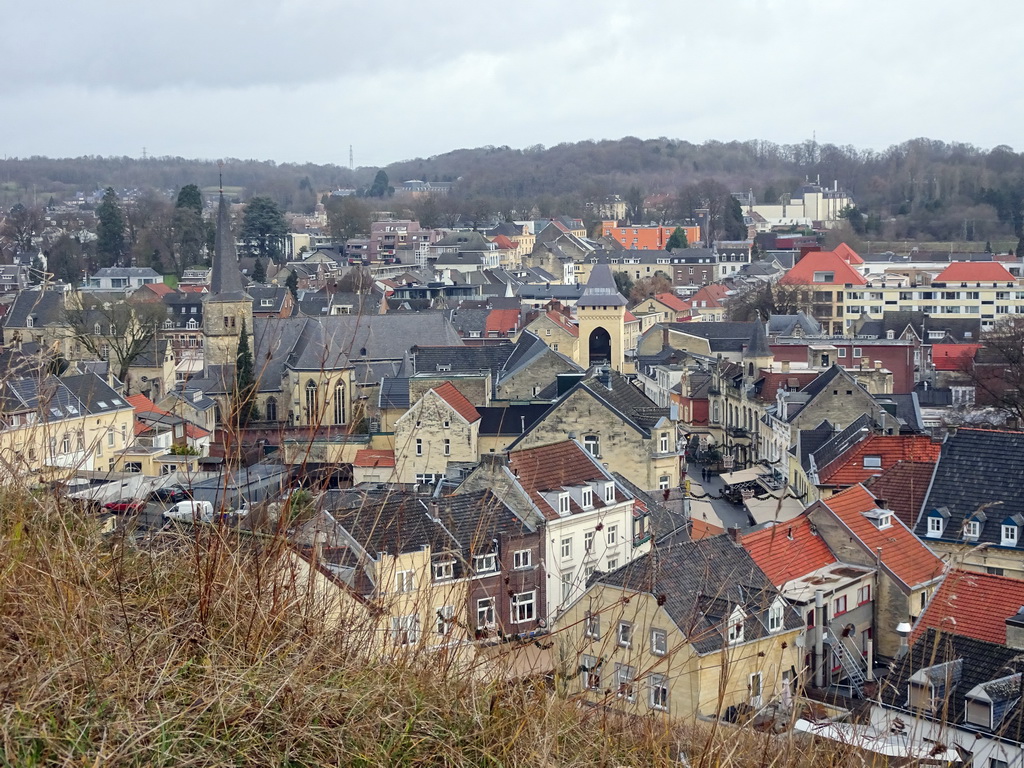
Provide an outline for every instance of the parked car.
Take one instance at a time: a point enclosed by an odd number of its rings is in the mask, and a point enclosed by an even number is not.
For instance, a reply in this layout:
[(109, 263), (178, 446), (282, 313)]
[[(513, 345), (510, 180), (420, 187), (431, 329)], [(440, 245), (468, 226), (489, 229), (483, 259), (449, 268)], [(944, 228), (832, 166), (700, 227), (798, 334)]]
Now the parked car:
[(211, 502), (188, 499), (177, 503), (172, 507), (164, 511), (163, 517), (167, 519), (182, 522), (200, 522), (209, 523), (214, 521), (213, 506)]
[(136, 514), (144, 510), (146, 505), (144, 501), (137, 499), (121, 499), (116, 501), (110, 502), (104, 505), (105, 510), (119, 514)]
[(151, 493), (150, 498), (155, 501), (176, 503), (193, 497), (191, 489), (178, 484), (156, 489)]

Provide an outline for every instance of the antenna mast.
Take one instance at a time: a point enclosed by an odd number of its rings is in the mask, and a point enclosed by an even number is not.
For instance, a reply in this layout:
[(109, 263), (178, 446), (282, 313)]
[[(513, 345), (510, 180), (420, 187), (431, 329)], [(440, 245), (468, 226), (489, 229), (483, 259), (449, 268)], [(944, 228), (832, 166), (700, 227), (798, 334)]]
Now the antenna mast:
[(354, 158), (353, 147), (350, 143), (349, 154), (349, 160), (350, 170), (354, 170)]

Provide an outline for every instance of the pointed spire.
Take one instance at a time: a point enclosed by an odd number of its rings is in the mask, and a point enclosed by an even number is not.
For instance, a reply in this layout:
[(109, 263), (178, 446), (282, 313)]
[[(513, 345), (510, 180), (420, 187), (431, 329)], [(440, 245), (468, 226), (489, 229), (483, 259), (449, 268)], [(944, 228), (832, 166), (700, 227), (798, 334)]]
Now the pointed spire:
[(772, 353), (769, 347), (768, 342), (763, 323), (759, 320), (754, 323), (754, 329), (750, 339), (743, 353), (744, 358), (772, 357)]
[(221, 189), (219, 201), (214, 255), (213, 260), (210, 293), (211, 298), (224, 297), (233, 294), (235, 299), (245, 296), (235, 242), (231, 229), (230, 211), (222, 190)]
[(584, 306), (626, 306), (628, 302), (619, 292), (609, 265), (600, 263), (593, 266), (590, 276), (583, 294), (577, 302), (577, 307)]

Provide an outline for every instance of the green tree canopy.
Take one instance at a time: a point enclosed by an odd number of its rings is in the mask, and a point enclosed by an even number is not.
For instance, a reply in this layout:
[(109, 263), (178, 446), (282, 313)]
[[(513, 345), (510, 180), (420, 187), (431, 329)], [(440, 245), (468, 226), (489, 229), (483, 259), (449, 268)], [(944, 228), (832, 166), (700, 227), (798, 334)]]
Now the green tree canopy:
[(110, 266), (120, 264), (127, 252), (126, 232), (126, 220), (117, 195), (113, 188), (109, 187), (105, 190), (101, 203), (96, 209), (97, 223), (97, 230), (96, 253), (100, 266)]
[(392, 187), (390, 187), (388, 174), (382, 169), (377, 172), (373, 183), (367, 192), (367, 196), (381, 198), (392, 195), (394, 191)]
[(283, 252), (283, 241), (288, 233), (287, 224), (281, 211), (275, 202), (267, 197), (252, 197), (246, 206), (240, 236), (244, 243), (244, 251), (250, 255), (271, 260), (277, 262), (281, 260)]
[(673, 232), (666, 245), (666, 250), (671, 252), (676, 249), (686, 249), (689, 245), (685, 232), (681, 227), (677, 227)]
[(294, 270), (291, 270), (286, 280), (286, 286), (292, 294), (293, 298), (297, 298), (298, 283), (297, 276)]
[(328, 219), (328, 225), (332, 237), (337, 240), (347, 240), (360, 234), (368, 234), (370, 229), (371, 215), (371, 209), (365, 201), (350, 195), (342, 197), (330, 197), (325, 207)]
[(246, 324), (243, 319), (237, 350), (236, 363), (236, 376), (234, 398), (234, 408), (239, 426), (245, 426), (252, 420), (258, 419), (258, 412), (255, 400), (257, 385), (254, 367), (254, 360), (250, 345)]
[(625, 297), (629, 297), (632, 292), (634, 284), (628, 272), (622, 271), (617, 271), (613, 275), (618, 292)]
[(266, 282), (266, 270), (262, 259), (257, 258), (254, 265), (252, 278), (254, 282), (262, 284)]
[(202, 215), (203, 203), (202, 194), (199, 188), (196, 184), (187, 184), (181, 188), (177, 196), (176, 205), (177, 208), (189, 208)]

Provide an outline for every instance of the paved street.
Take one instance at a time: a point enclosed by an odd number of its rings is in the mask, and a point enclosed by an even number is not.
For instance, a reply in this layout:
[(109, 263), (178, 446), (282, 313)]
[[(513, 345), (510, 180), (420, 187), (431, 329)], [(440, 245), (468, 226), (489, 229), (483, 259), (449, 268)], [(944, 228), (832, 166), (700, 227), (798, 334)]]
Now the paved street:
[[(693, 516), (700, 519), (706, 510), (711, 509), (717, 520), (708, 517), (707, 522), (713, 525), (718, 525), (725, 529), (736, 527), (743, 529), (750, 527), (750, 522), (745, 511), (742, 506), (732, 504), (724, 499), (704, 499), (702, 504), (693, 504)], [(702, 466), (692, 461), (688, 466), (687, 474), (691, 484), (691, 492), (720, 494), (724, 486), (719, 476), (713, 476), (707, 481), (702, 480), (701, 475)]]

